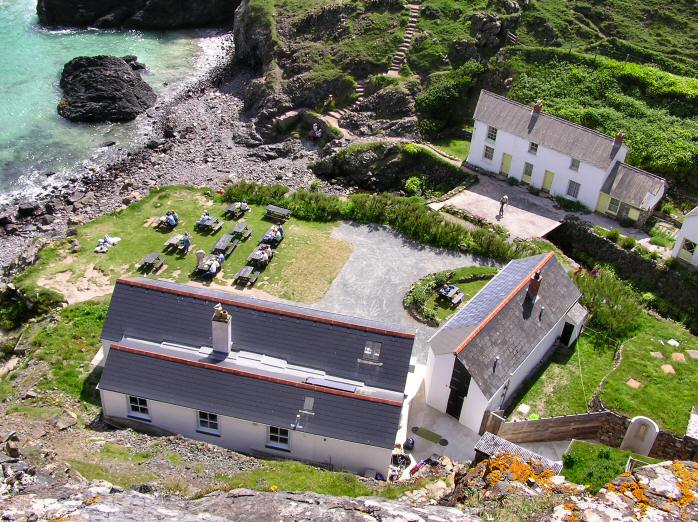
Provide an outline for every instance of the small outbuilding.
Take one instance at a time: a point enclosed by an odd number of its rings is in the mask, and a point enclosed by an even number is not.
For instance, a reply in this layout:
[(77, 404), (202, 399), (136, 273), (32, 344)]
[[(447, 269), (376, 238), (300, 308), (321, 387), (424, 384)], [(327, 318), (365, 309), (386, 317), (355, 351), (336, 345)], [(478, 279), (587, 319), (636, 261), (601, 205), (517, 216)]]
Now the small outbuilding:
[(693, 266), (698, 267), (698, 206), (687, 214), (680, 230), (678, 234), (672, 254), (674, 258), (678, 259)]

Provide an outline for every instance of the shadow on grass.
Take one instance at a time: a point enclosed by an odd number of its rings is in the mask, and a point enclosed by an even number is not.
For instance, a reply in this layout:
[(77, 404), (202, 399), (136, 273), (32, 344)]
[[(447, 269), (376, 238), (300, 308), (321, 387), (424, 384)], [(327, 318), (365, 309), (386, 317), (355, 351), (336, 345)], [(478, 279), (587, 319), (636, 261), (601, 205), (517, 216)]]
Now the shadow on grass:
[(84, 379), (80, 393), (80, 400), (87, 403), (97, 406), (101, 406), (100, 395), (97, 386), (101, 377), (102, 371), (102, 367), (95, 367), (85, 379)]

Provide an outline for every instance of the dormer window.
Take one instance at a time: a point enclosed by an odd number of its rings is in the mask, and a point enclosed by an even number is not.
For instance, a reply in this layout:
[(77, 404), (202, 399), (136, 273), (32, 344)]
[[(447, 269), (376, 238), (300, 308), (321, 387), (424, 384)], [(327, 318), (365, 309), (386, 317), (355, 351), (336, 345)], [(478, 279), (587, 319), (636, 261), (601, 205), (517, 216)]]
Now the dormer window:
[(493, 141), (495, 141), (497, 136), (497, 129), (491, 126), (489, 126), (487, 132), (487, 139)]
[(378, 362), (380, 358), (381, 344), (380, 342), (370, 341), (366, 341), (363, 354), (363, 360), (373, 362)]
[(578, 171), (580, 166), (580, 160), (573, 158), (572, 157), (570, 165), (570, 169), (574, 171)]
[(537, 154), (538, 146), (538, 144), (534, 142), (530, 142), (529, 145), (528, 151), (529, 153), (534, 155)]

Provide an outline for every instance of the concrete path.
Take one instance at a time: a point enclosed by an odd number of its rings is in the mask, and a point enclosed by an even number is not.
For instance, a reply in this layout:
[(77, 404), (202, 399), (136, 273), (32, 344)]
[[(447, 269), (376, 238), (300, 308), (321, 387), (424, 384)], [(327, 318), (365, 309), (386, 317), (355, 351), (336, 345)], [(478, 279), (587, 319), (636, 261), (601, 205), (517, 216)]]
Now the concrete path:
[(488, 261), (469, 255), (427, 247), (406, 239), (387, 227), (344, 223), (333, 231), (333, 236), (351, 243), (354, 251), (324, 297), (312, 306), (318, 309), (376, 320), (412, 326), (418, 329), (418, 336), (413, 354), (421, 364), (426, 361), (426, 340), (435, 330), (414, 320), (404, 309), (402, 301), (411, 284), (430, 273), (465, 266), (492, 264)]

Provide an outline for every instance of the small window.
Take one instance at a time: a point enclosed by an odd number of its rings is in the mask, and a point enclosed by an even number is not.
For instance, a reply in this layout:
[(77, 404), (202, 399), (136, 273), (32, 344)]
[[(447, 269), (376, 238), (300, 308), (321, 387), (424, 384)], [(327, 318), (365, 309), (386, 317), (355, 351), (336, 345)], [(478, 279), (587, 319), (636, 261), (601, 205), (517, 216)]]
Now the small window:
[(578, 171), (580, 166), (580, 160), (573, 158), (572, 157), (570, 165), (570, 169), (574, 171)]
[(203, 411), (198, 411), (198, 431), (201, 431), (207, 433), (219, 434), (219, 427), (218, 416), (215, 414)]
[(529, 145), (528, 152), (535, 155), (536, 153), (537, 155), (538, 145), (538, 144), (533, 142), (530, 142)]
[(134, 396), (128, 396), (129, 404), (129, 416), (149, 420), (150, 418), (149, 412), (148, 403), (147, 399), (142, 398)]
[(567, 191), (567, 195), (573, 198), (577, 198), (578, 196), (581, 185), (579, 183), (572, 181), (570, 181), (568, 185)]
[(690, 240), (684, 238), (681, 249), (685, 251), (692, 255), (695, 253), (696, 249), (696, 243)]
[(533, 165), (527, 162), (526, 162), (524, 166), (523, 176), (526, 177), (530, 178), (532, 175), (533, 169)]
[(284, 428), (270, 426), (268, 432), (268, 446), (279, 449), (289, 449), (289, 430)]
[(611, 198), (608, 207), (608, 212), (614, 214), (618, 212), (620, 204), (620, 201), (614, 198)]
[(494, 148), (487, 146), (485, 146), (484, 151), (484, 158), (488, 160), (492, 160), (494, 155)]
[(493, 141), (495, 141), (497, 136), (497, 129), (493, 127), (489, 126), (488, 128), (487, 135), (487, 139)]
[(381, 346), (380, 342), (371, 341), (367, 341), (364, 348), (363, 359), (371, 361), (378, 361), (380, 357)]
[(305, 397), (304, 402), (303, 410), (307, 412), (312, 412), (314, 404), (314, 398), (312, 397)]

